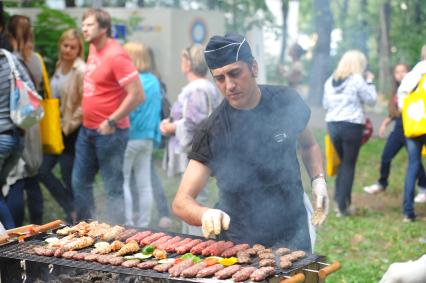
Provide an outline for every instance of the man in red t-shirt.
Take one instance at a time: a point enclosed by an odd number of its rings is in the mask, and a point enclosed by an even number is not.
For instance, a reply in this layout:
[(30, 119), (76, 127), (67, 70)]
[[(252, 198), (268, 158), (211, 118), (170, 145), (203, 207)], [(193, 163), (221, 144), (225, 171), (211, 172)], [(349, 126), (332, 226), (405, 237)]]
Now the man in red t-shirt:
[(83, 16), (82, 30), (85, 40), (90, 43), (90, 47), (84, 79), (84, 89), (82, 102), (83, 122), (76, 143), (76, 155), (73, 170), (72, 183), (78, 220), (91, 218), (95, 207), (93, 199), (93, 183), (98, 170), (101, 171), (103, 183), (105, 188), (107, 205), (105, 215), (111, 222), (123, 222), (123, 196), (122, 187), (123, 181), (122, 168), (124, 152), (127, 142), (127, 133), (129, 126), (128, 114), (143, 101), (144, 97), (143, 89), (137, 71), (130, 58), (117, 41), (111, 38), (111, 17), (106, 11), (99, 9), (88, 9)]

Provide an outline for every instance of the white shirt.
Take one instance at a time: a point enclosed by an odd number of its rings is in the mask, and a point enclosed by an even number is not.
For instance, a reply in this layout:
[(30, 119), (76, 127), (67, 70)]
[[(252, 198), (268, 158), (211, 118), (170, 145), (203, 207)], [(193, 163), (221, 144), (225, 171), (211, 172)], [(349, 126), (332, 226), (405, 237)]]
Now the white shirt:
[(64, 75), (61, 68), (60, 68), (56, 70), (50, 82), (51, 92), (52, 98), (60, 98), (60, 89), (63, 84), (67, 81), (71, 73), (72, 72), (68, 72), (68, 73)]
[(415, 67), (408, 73), (405, 76), (401, 82), (401, 83), (397, 91), (398, 106), (400, 110), (401, 108), (402, 110), (404, 98), (415, 89), (422, 76), (426, 73), (426, 61), (422, 61), (418, 63), (417, 63)]

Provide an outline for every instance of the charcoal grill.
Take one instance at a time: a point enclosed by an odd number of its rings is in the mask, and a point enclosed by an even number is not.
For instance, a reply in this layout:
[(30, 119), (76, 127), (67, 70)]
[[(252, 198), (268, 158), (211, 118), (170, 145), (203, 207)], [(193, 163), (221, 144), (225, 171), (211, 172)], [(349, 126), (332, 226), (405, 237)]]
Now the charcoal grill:
[[(29, 282), (231, 282), (231, 280), (220, 280), (212, 278), (195, 279), (170, 277), (168, 273), (159, 273), (153, 270), (146, 270), (101, 264), (96, 262), (79, 261), (61, 258), (40, 256), (32, 253), (31, 251), (33, 247), (43, 245), (43, 240), (56, 234), (42, 233), (28, 238), (23, 243), (13, 242), (0, 246), (0, 283)], [(276, 276), (268, 279), (267, 282), (284, 282), (284, 280), (298, 274), (304, 274), (305, 280), (288, 282), (297, 282), (316, 283), (325, 281), (319, 277), (317, 271), (324, 267), (320, 263), (326, 261), (325, 256), (321, 256), (310, 254), (305, 257), (295, 262), (291, 268), (283, 270), (279, 269), (276, 270)], [(171, 235), (178, 235), (184, 237), (188, 237), (188, 235), (167, 232)], [(92, 248), (88, 248), (81, 251), (88, 251)]]

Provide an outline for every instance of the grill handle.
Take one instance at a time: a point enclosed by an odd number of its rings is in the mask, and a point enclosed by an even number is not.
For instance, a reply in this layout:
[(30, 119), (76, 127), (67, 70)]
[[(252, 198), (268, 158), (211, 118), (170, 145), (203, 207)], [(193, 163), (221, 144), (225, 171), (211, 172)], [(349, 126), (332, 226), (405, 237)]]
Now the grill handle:
[(305, 277), (303, 273), (299, 273), (290, 277), (280, 281), (280, 283), (300, 283), (304, 282), (305, 278)]
[(33, 233), (36, 234), (44, 232), (48, 232), (46, 231), (51, 230), (59, 227), (62, 223), (62, 221), (60, 220), (57, 220), (50, 222), (46, 224), (33, 228)]
[(340, 262), (336, 261), (331, 264), (319, 270), (318, 273), (320, 279), (324, 279), (330, 274), (340, 269), (341, 267), (341, 266)]

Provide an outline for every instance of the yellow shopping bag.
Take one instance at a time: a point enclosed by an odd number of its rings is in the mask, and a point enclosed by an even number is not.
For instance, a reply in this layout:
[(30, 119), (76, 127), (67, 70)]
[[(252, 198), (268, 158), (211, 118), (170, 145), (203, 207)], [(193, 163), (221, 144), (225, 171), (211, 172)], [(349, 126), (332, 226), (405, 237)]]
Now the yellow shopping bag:
[(404, 101), (402, 111), (403, 126), (404, 130), (404, 135), (409, 138), (417, 137), (426, 134), (426, 98), (425, 83), (426, 75), (423, 75), (415, 90), (404, 98)]
[(424, 145), (422, 149), (421, 155), (424, 157), (426, 156), (426, 145)]
[(42, 64), (42, 71), (45, 97), (41, 102), (45, 112), (44, 117), (40, 122), (41, 136), (43, 151), (46, 154), (61, 154), (64, 149), (64, 146), (60, 121), (60, 102), (58, 98), (52, 98), (51, 93), (49, 80), (45, 65), (43, 60), (41, 56), (37, 54), (39, 57)]
[(325, 147), (326, 167), (326, 172), (328, 176), (332, 176), (336, 175), (339, 168), (340, 164), (341, 163), (340, 158), (336, 151), (329, 135), (330, 134), (326, 134), (325, 137)]

